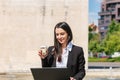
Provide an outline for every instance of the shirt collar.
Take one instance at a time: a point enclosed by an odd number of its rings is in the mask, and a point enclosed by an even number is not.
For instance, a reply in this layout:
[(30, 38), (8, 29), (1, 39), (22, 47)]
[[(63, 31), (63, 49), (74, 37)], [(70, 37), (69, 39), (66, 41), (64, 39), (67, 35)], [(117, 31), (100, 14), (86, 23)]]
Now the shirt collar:
[(72, 42), (69, 42), (66, 49), (70, 51), (72, 50), (72, 46), (73, 46)]

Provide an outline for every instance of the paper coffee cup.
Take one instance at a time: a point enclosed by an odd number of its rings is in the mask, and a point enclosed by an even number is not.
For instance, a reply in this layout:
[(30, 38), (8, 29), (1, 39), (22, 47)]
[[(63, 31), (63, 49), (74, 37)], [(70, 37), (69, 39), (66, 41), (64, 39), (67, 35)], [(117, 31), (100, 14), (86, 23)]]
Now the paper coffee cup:
[(42, 51), (42, 55), (46, 55), (47, 50), (47, 46), (41, 46), (40, 49)]

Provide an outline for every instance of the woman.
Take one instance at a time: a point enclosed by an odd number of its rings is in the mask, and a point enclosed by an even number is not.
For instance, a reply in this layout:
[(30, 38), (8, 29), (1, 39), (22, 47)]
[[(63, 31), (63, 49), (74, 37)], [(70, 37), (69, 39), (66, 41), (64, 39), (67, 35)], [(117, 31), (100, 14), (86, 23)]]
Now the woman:
[(85, 74), (85, 62), (84, 53), (82, 47), (77, 46), (73, 44), (72, 45), (72, 41), (71, 43), (73, 37), (72, 32), (69, 26), (66, 22), (61, 22), (57, 24), (54, 29), (54, 46), (49, 47), (46, 55), (42, 55), (42, 51), (40, 49), (39, 54), (40, 58), (41, 56), (42, 62), (42, 67), (57, 67), (62, 68), (66, 67), (70, 69), (72, 71), (73, 75), (73, 76), (70, 77), (70, 80), (82, 80), (84, 78)]

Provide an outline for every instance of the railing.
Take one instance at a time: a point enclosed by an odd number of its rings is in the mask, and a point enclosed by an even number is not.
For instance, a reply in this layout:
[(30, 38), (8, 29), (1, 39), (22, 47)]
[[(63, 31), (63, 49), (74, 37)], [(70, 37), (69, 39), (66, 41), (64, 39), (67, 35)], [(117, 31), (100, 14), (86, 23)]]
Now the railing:
[(97, 14), (101, 15), (112, 14), (114, 12), (107, 11), (103, 11), (105, 12), (100, 12)]
[(119, 0), (106, 0), (106, 4), (107, 3), (119, 2)]

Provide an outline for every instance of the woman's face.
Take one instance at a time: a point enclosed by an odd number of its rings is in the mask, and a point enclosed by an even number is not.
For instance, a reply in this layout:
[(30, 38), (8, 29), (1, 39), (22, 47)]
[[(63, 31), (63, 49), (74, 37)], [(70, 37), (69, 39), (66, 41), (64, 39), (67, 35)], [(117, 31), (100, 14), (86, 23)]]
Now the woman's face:
[(56, 38), (60, 44), (65, 45), (67, 44), (68, 40), (68, 35), (66, 31), (61, 28), (57, 28), (55, 29), (56, 37)]

